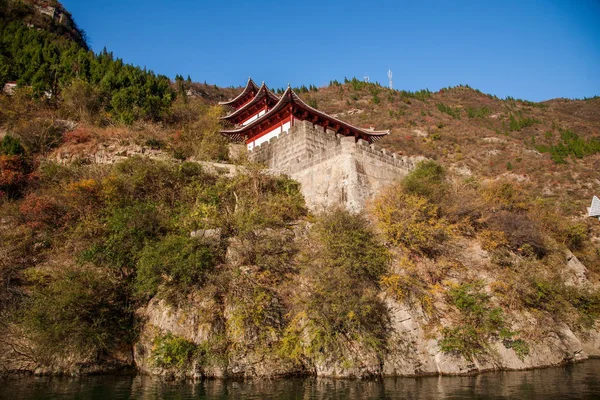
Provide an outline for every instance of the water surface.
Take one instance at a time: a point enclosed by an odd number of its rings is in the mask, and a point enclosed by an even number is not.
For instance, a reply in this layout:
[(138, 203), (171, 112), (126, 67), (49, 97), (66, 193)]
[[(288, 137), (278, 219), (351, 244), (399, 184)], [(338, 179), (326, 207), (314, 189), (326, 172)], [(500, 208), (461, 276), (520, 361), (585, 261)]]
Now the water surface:
[(269, 380), (236, 381), (228, 380), (208, 380), (196, 383), (174, 383), (148, 376), (97, 376), (72, 378), (24, 377), (0, 380), (0, 400), (99, 399), (158, 399), (177, 400), (200, 399), (299, 399), (307, 400), (318, 399), (468, 399), (600, 399), (600, 360), (590, 360), (582, 363), (554, 368), (527, 371), (486, 373), (473, 376), (450, 377), (388, 378), (380, 380), (343, 380), (316, 378), (293, 378)]

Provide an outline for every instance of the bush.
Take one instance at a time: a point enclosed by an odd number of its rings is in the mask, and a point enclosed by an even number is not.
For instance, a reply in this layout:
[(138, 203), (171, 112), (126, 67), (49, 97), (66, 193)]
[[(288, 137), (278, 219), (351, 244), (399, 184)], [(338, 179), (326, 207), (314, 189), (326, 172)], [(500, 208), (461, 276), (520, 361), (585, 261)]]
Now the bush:
[(558, 164), (562, 164), (566, 163), (566, 157), (571, 156), (577, 158), (582, 158), (589, 155), (600, 153), (600, 138), (592, 138), (587, 141), (569, 129), (565, 129), (559, 128), (561, 139), (562, 142), (555, 145), (542, 145), (536, 146), (537, 150), (543, 153), (549, 153), (553, 161)]
[(16, 138), (6, 134), (0, 143), (0, 155), (13, 156), (20, 156), (24, 154), (24, 149), (21, 145), (20, 141)]
[(38, 153), (44, 155), (48, 154), (51, 150), (62, 142), (62, 135), (64, 131), (64, 127), (49, 119), (38, 118), (22, 122), (14, 129), (14, 133), (26, 149), (28, 153)]
[(289, 223), (305, 215), (306, 211), (304, 200), (297, 182), (283, 176), (271, 177), (258, 170), (250, 171), (246, 174), (239, 174), (227, 183), (227, 187), (221, 192), (219, 202), (225, 202), (234, 206), (228, 208), (228, 214), (222, 216), (228, 219), (227, 223), (230, 229), (240, 236), (257, 229), (285, 227)]
[(491, 110), (487, 107), (483, 106), (485, 107), (477, 108), (472, 108), (470, 107), (466, 109), (468, 117), (471, 118), (484, 118), (491, 114)]
[(227, 160), (229, 152), (229, 140), (219, 133), (221, 128), (220, 118), (224, 112), (221, 106), (207, 106), (203, 105), (199, 106), (190, 105), (189, 107), (195, 107), (194, 110), (195, 121), (186, 124), (180, 136), (176, 140), (176, 144), (182, 154), (186, 154), (193, 155), (197, 158), (205, 160)]
[(161, 368), (173, 368), (182, 369), (190, 362), (197, 348), (195, 344), (181, 337), (175, 336), (168, 332), (166, 335), (159, 335), (154, 339), (151, 359), (154, 365)]
[(299, 292), (294, 300), (294, 312), (296, 316), (289, 325), (282, 341), (288, 354), (302, 354), (310, 358), (328, 357), (332, 354), (347, 354), (352, 342), (356, 342), (374, 351), (383, 351), (388, 333), (389, 319), (387, 307), (378, 297), (380, 276), (386, 272), (388, 255), (384, 247), (380, 245), (362, 217), (351, 214), (344, 210), (335, 210), (321, 216), (311, 231), (309, 240), (299, 255), (301, 270), (299, 281), (305, 282), (305, 288)]
[(47, 228), (54, 229), (58, 228), (61, 223), (61, 219), (65, 212), (64, 206), (57, 204), (56, 200), (49, 196), (41, 196), (31, 193), (20, 203), (19, 208), (23, 218), (30, 227), (38, 229)]
[(453, 227), (440, 213), (439, 207), (430, 202), (424, 197), (413, 194), (405, 194), (396, 184), (383, 191), (374, 201), (372, 205), (372, 211), (377, 221), (378, 226), (392, 244), (403, 247), (415, 253), (435, 257), (440, 251), (445, 241), (453, 235)]
[(134, 203), (133, 205), (114, 209), (104, 221), (105, 230), (91, 247), (83, 253), (83, 260), (93, 262), (98, 265), (121, 270), (124, 275), (129, 275), (133, 270), (147, 241), (153, 241), (165, 235), (167, 231), (167, 223), (156, 205), (151, 203)]
[(488, 225), (494, 230), (503, 232), (507, 240), (509, 245), (513, 250), (522, 252), (525, 255), (532, 253), (538, 258), (544, 257), (548, 251), (540, 229), (537, 224), (524, 213), (520, 212), (500, 211), (488, 218)]
[(442, 103), (438, 103), (436, 106), (440, 112), (445, 113), (449, 115), (454, 119), (461, 119), (460, 114), (460, 108), (455, 108), (448, 106), (447, 106)]
[(524, 128), (529, 127), (535, 124), (540, 122), (540, 121), (534, 118), (528, 117), (516, 118), (512, 113), (510, 116), (510, 131), (519, 131), (523, 129)]
[(39, 350), (51, 357), (55, 354), (68, 355), (72, 351), (84, 355), (102, 354), (132, 340), (133, 332), (131, 328), (132, 312), (126, 299), (126, 293), (121, 283), (111, 275), (99, 269), (79, 269), (67, 268), (47, 284), (47, 278), (36, 283), (30, 297), (23, 308), (22, 321), (28, 335), (38, 346)]
[(321, 215), (318, 221), (313, 228), (314, 236), (320, 242), (319, 256), (321, 262), (340, 270), (349, 276), (377, 281), (386, 270), (389, 259), (389, 255), (385, 247), (381, 244), (368, 226), (367, 220), (341, 209)]
[[(442, 338), (439, 342), (442, 352), (453, 352), (469, 358), (489, 352), (488, 344), (491, 339), (512, 337), (517, 333), (507, 330), (502, 309), (498, 307), (492, 307), (489, 303), (490, 296), (483, 292), (483, 284), (478, 282), (460, 284), (451, 288), (448, 293), (448, 302), (456, 307), (460, 313), (459, 326), (455, 327), (447, 327), (441, 330)], [(523, 343), (515, 352), (523, 349)]]
[(262, 271), (268, 271), (277, 275), (294, 270), (292, 260), (298, 250), (298, 246), (295, 240), (293, 232), (289, 229), (279, 229), (277, 230), (267, 229), (250, 232), (238, 237), (241, 245), (236, 250), (239, 254), (240, 259), (239, 263), (243, 265), (253, 265), (258, 267)]
[(511, 182), (503, 181), (495, 181), (485, 185), (482, 190), (482, 195), (492, 209), (497, 210), (504, 210), (518, 212), (526, 211), (529, 207), (530, 203), (529, 199), (526, 197), (524, 189), (518, 185)]
[(100, 113), (106, 104), (106, 101), (101, 91), (97, 86), (79, 79), (74, 79), (71, 83), (62, 90), (62, 107), (67, 114), (67, 116), (80, 121), (84, 121), (92, 123), (96, 123), (100, 122)]
[(443, 167), (434, 161), (422, 161), (417, 164), (416, 168), (407, 175), (402, 181), (402, 190), (406, 193), (422, 196), (434, 201), (440, 201), (445, 195), (447, 190), (447, 186), (445, 182), (446, 171)]
[(212, 271), (219, 259), (214, 250), (202, 243), (197, 239), (183, 236), (169, 235), (156, 243), (147, 244), (141, 252), (136, 266), (137, 272), (135, 286), (138, 294), (147, 298), (156, 294), (160, 286), (164, 285), (170, 295), (184, 295), (194, 286), (201, 285), (204, 281), (206, 274)]
[(566, 232), (566, 236), (565, 240), (566, 244), (570, 249), (577, 250), (582, 248), (588, 236), (588, 227), (584, 224), (576, 224), (568, 227)]
[(29, 169), (27, 164), (21, 156), (17, 155), (0, 155), (0, 200), (5, 194), (10, 198), (19, 197), (28, 182), (28, 175)]

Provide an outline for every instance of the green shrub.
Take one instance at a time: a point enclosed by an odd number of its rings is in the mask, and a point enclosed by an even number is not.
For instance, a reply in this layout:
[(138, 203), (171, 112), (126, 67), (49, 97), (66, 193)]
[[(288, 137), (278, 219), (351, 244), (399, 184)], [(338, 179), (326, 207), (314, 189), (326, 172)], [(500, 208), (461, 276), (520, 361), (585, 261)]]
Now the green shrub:
[(572, 305), (579, 312), (579, 323), (585, 328), (589, 329), (593, 327), (596, 322), (600, 319), (600, 290), (596, 289), (569, 287), (564, 287), (564, 295), (568, 303)]
[(473, 108), (469, 107), (466, 109), (468, 117), (471, 118), (484, 118), (491, 114), (491, 110), (487, 107), (483, 106), (485, 107), (477, 108)]
[(510, 124), (509, 128), (511, 132), (514, 131), (519, 131), (523, 129), (524, 128), (529, 127), (535, 124), (540, 122), (540, 121), (534, 118), (530, 117), (515, 117), (512, 113), (510, 116)]
[(416, 168), (407, 175), (402, 181), (401, 185), (404, 192), (411, 194), (422, 196), (435, 201), (441, 200), (447, 189), (445, 181), (446, 171), (442, 166), (434, 161), (422, 161), (417, 164)]
[(587, 239), (588, 235), (588, 227), (584, 224), (579, 223), (569, 226), (566, 231), (566, 236), (565, 241), (568, 247), (573, 250), (582, 249), (583, 245)]
[(543, 153), (549, 153), (553, 161), (558, 164), (562, 164), (566, 163), (566, 157), (571, 156), (577, 158), (583, 158), (583, 157), (595, 154), (600, 153), (600, 138), (592, 138), (587, 141), (569, 129), (565, 129), (559, 128), (561, 139), (562, 142), (555, 145), (542, 145), (536, 146), (537, 150)]
[[(489, 352), (489, 340), (508, 336), (512, 337), (516, 333), (507, 331), (503, 312), (501, 308), (490, 306), (490, 296), (483, 292), (483, 285), (480, 281), (472, 283), (464, 283), (451, 288), (448, 293), (448, 302), (459, 310), (460, 314), (459, 327), (445, 327), (441, 332), (440, 349), (445, 352), (453, 352), (469, 358), (475, 356)], [(518, 351), (522, 352), (525, 343), (521, 343)]]
[(141, 252), (136, 266), (137, 272), (135, 285), (137, 294), (147, 298), (155, 295), (162, 284), (171, 295), (185, 295), (191, 288), (202, 284), (207, 273), (211, 272), (219, 260), (214, 249), (194, 238), (174, 235), (168, 235), (156, 243), (148, 243)]
[(226, 216), (233, 231), (237, 234), (244, 234), (258, 229), (284, 227), (290, 222), (295, 220), (306, 214), (304, 199), (301, 193), (299, 183), (283, 176), (271, 177), (259, 171), (253, 171), (246, 174), (239, 174), (228, 182), (221, 195), (221, 201), (225, 200), (235, 207), (228, 207), (230, 213)]
[(436, 106), (440, 112), (450, 115), (453, 119), (460, 119), (460, 112), (461, 112), (460, 108), (454, 108), (450, 106), (445, 105), (442, 103), (438, 103)]
[(389, 255), (386, 249), (378, 240), (365, 219), (343, 210), (336, 210), (322, 215), (313, 228), (314, 233), (320, 242), (320, 253), (321, 261), (342, 270), (347, 274), (354, 277), (369, 279), (377, 281), (382, 274), (386, 272), (389, 259)]
[(0, 155), (14, 156), (19, 155), (24, 155), (24, 149), (21, 145), (20, 141), (16, 138), (6, 134), (0, 143)]
[(168, 333), (165, 335), (160, 335), (154, 338), (152, 353), (152, 362), (156, 367), (165, 368), (173, 368), (182, 369), (190, 362), (197, 348), (195, 344), (183, 338)]
[(505, 347), (512, 349), (520, 360), (523, 361), (525, 357), (529, 355), (530, 351), (529, 344), (525, 341), (521, 339), (513, 340), (508, 340), (508, 339), (503, 341)]
[(112, 275), (103, 270), (93, 269), (77, 269), (69, 268), (54, 277), (36, 281), (30, 297), (22, 309), (22, 321), (28, 335), (39, 347), (40, 351), (51, 357), (56, 354), (67, 355), (71, 352), (84, 355), (104, 353), (132, 340), (135, 331), (131, 327), (133, 312), (127, 299), (126, 286)]
[(343, 210), (335, 210), (320, 216), (312, 230), (309, 239), (299, 256), (301, 276), (300, 281), (305, 282), (306, 288), (299, 292), (294, 301), (294, 311), (296, 316), (287, 328), (283, 341), (287, 349), (293, 354), (303, 354), (310, 358), (326, 356), (346, 351), (349, 342), (355, 341), (376, 351), (382, 351), (385, 346), (389, 323), (388, 309), (377, 296), (379, 291), (379, 278), (387, 271), (388, 254), (385, 248), (379, 243), (363, 218)]
[(403, 97), (412, 98), (425, 102), (431, 97), (431, 92), (428, 88), (423, 90), (419, 90), (414, 92), (406, 91), (402, 90), (401, 93)]
[(445, 353), (454, 353), (462, 355), (466, 357), (472, 357), (484, 353), (486, 349), (481, 337), (480, 332), (473, 326), (467, 325), (465, 326), (450, 328), (446, 327), (441, 330), (442, 338), (439, 342), (440, 350)]
[(547, 311), (552, 314), (559, 313), (564, 306), (563, 296), (561, 294), (562, 285), (561, 285), (554, 281), (540, 276), (531, 275), (526, 278), (525, 285), (518, 287), (520, 293), (520, 297), (525, 305), (530, 308)]
[(115, 209), (104, 219), (105, 230), (92, 246), (82, 254), (83, 261), (90, 261), (102, 266), (119, 269), (124, 273), (133, 270), (147, 241), (153, 241), (167, 233), (167, 223), (156, 205), (151, 203), (134, 203), (133, 205)]

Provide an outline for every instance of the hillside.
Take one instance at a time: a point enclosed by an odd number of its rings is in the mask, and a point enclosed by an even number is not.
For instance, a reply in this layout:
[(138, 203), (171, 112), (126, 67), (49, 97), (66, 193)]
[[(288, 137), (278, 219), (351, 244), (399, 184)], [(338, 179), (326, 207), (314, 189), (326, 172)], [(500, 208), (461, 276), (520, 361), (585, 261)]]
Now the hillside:
[(28, 26), (43, 30), (54, 34), (65, 39), (73, 41), (86, 50), (88, 49), (85, 32), (78, 27), (71, 15), (58, 0), (2, 0), (0, 3), (0, 19), (4, 21), (18, 21)]
[[(486, 179), (508, 178), (520, 183), (530, 196), (542, 198), (555, 206), (557, 211), (566, 218), (586, 220), (583, 216), (593, 196), (600, 191), (600, 97), (582, 100), (556, 99), (538, 103), (512, 98), (500, 99), (466, 86), (446, 88), (434, 93), (426, 90), (417, 92), (391, 91), (378, 85), (353, 80), (345, 84), (332, 83), (328, 87), (302, 94), (306, 100), (315, 104), (322, 110), (359, 126), (391, 130), (391, 134), (378, 144), (392, 151), (408, 155), (423, 155), (439, 162), (464, 178), (474, 177)], [(596, 237), (600, 233), (596, 224), (588, 221)]]
[(403, 154), (428, 157), (400, 181), (378, 194), (362, 213), (354, 214), (339, 208), (311, 214), (298, 183), (250, 162), (245, 152), (231, 152), (230, 143), (218, 133), (224, 109), (216, 103), (240, 92), (177, 76), (175, 80), (123, 62), (105, 49), (96, 54), (88, 50), (80, 30), (66, 31), (52, 23), (38, 30), (34, 2), (10, 2), (10, 13), (3, 13), (0, 37), (3, 45), (0, 83), (15, 80), (19, 84), (14, 94), (0, 94), (0, 371), (45, 374), (81, 374), (135, 369), (153, 374), (187, 378), (280, 376), (294, 374), (345, 377), (463, 373), (548, 366), (600, 355), (600, 224), (583, 215), (593, 194), (600, 194), (600, 98), (581, 100), (556, 99), (540, 103), (493, 97), (463, 85), (434, 93), (394, 91), (354, 79), (320, 88), (297, 88), (306, 103), (358, 126), (392, 130), (378, 145)]

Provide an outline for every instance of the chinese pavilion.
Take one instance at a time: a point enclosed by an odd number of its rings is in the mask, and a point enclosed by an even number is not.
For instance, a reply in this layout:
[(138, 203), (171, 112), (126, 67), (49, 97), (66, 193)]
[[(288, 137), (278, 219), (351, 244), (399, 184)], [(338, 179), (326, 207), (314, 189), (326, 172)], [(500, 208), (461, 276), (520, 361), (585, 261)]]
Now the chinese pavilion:
[(245, 141), (248, 151), (288, 130), (294, 125), (295, 121), (307, 121), (316, 126), (320, 126), (324, 131), (331, 130), (337, 134), (362, 139), (370, 143), (377, 141), (390, 132), (388, 131), (377, 131), (356, 127), (326, 114), (308, 105), (289, 87), (280, 97), (273, 93), (264, 83), (259, 87), (250, 78), (245, 88), (238, 96), (231, 100), (219, 104), (230, 108), (231, 112), (221, 119), (235, 126), (231, 129), (222, 130), (221, 133), (235, 141)]

